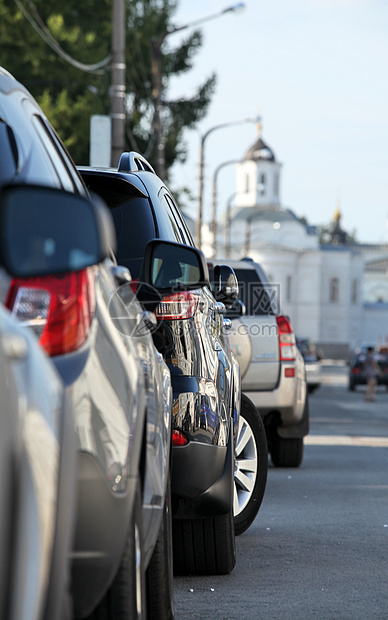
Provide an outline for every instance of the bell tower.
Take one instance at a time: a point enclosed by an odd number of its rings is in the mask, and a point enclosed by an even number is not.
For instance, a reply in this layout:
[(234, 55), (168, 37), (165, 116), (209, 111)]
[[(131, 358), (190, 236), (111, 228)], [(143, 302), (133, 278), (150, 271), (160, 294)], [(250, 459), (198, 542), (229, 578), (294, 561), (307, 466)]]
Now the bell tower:
[(281, 164), (277, 162), (273, 151), (264, 141), (262, 137), (262, 121), (261, 118), (257, 126), (258, 130), (258, 137), (254, 144), (247, 151), (243, 160), (236, 165), (236, 186), (237, 192), (235, 201), (236, 207), (267, 207), (280, 205), (280, 174)]

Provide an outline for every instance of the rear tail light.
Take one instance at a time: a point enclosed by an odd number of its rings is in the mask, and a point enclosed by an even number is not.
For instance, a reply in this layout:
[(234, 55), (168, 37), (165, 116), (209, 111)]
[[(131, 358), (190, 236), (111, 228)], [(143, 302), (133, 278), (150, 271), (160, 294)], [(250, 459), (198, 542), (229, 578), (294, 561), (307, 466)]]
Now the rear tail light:
[(294, 333), (289, 318), (283, 315), (277, 316), (277, 323), (279, 339), (280, 359), (282, 361), (286, 361), (290, 362), (295, 360), (296, 354), (296, 342)]
[(351, 371), (352, 374), (358, 374), (360, 371), (360, 369), (355, 367), (355, 369), (354, 367)]
[(174, 320), (191, 318), (195, 314), (198, 304), (199, 299), (198, 295), (190, 292), (180, 292), (163, 298), (155, 310), (155, 315), (158, 320)]
[(14, 316), (26, 325), (32, 328), (38, 338), (40, 344), (50, 356), (68, 353), (77, 349), (83, 344), (88, 335), (95, 308), (94, 281), (92, 268), (77, 272), (67, 273), (62, 275), (24, 279), (13, 279), (11, 284), (6, 303)]
[(173, 434), (172, 441), (173, 446), (182, 446), (187, 445), (188, 441), (184, 434), (181, 432), (177, 430), (173, 430)]

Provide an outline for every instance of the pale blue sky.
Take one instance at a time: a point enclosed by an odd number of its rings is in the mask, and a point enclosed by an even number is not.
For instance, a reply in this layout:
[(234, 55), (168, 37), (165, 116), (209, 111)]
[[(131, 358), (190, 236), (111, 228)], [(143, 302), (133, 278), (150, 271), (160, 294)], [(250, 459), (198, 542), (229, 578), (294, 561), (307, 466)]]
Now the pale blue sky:
[[(197, 196), (200, 135), (216, 124), (255, 116), (261, 112), (263, 116), (263, 137), (282, 164), (281, 200), (283, 205), (289, 207), (312, 224), (329, 223), (339, 199), (343, 227), (351, 232), (355, 228), (359, 241), (384, 243), (388, 238), (388, 2), (384, 0), (247, 0), (245, 10), (237, 14), (227, 14), (203, 25), (204, 45), (195, 58), (193, 71), (172, 81), (170, 95), (188, 94), (214, 70), (218, 76), (218, 85), (207, 116), (201, 123), (199, 132), (188, 132), (189, 158), (186, 166), (177, 165), (174, 170), (174, 185), (189, 185)], [(209, 220), (212, 179), (215, 168), (224, 161), (241, 158), (257, 138), (257, 129), (253, 123), (215, 131), (206, 141), (205, 220)], [(173, 24), (180, 25), (217, 12), (233, 4), (227, 0), (181, 0)], [(219, 175), (219, 207), (220, 213), (235, 190), (234, 167), (224, 169)], [(168, 45), (179, 43), (179, 33), (169, 36)]]

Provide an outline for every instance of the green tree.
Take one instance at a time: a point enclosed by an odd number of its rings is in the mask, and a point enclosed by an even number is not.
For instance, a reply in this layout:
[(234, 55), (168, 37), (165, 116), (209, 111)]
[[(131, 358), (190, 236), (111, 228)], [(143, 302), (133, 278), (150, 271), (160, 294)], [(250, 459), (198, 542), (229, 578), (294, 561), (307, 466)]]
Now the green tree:
[[(89, 159), (89, 124), (91, 114), (109, 114), (110, 108), (109, 90), (111, 77), (109, 65), (90, 73), (75, 67), (47, 44), (42, 35), (51, 36), (70, 57), (86, 65), (93, 65), (106, 58), (110, 53), (112, 28), (111, 11), (111, 0), (100, 0), (97, 4), (94, 0), (70, 1), (58, 4), (57, 0), (4, 0), (0, 5), (0, 64), (14, 74), (33, 94), (67, 146), (76, 163), (85, 164)], [(126, 32), (127, 93), (126, 148), (144, 153), (153, 164), (155, 157), (155, 146), (152, 127), (154, 106), (151, 72), (152, 40), (157, 39), (170, 29), (177, 4), (177, 0), (126, 0), (127, 27)], [(185, 157), (183, 138), (184, 129), (193, 127), (205, 115), (215, 84), (215, 76), (211, 75), (199, 88), (193, 98), (164, 102), (162, 114), (167, 168), (177, 160), (183, 161)], [(168, 49), (166, 40), (162, 48), (162, 86), (165, 93), (171, 77), (191, 69), (195, 52), (201, 47), (201, 33), (195, 30), (176, 50)]]

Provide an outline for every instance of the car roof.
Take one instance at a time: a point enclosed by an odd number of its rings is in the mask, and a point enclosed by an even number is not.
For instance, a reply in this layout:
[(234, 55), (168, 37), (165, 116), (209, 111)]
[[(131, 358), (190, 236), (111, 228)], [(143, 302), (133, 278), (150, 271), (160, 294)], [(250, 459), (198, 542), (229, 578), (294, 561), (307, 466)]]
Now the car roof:
[(269, 282), (268, 277), (265, 271), (261, 265), (250, 258), (246, 258), (238, 260), (234, 259), (222, 258), (217, 258), (215, 259), (211, 259), (209, 262), (214, 265), (219, 264), (226, 264), (230, 266), (233, 270), (237, 271), (242, 269), (255, 271), (259, 276), (260, 280), (263, 282)]

